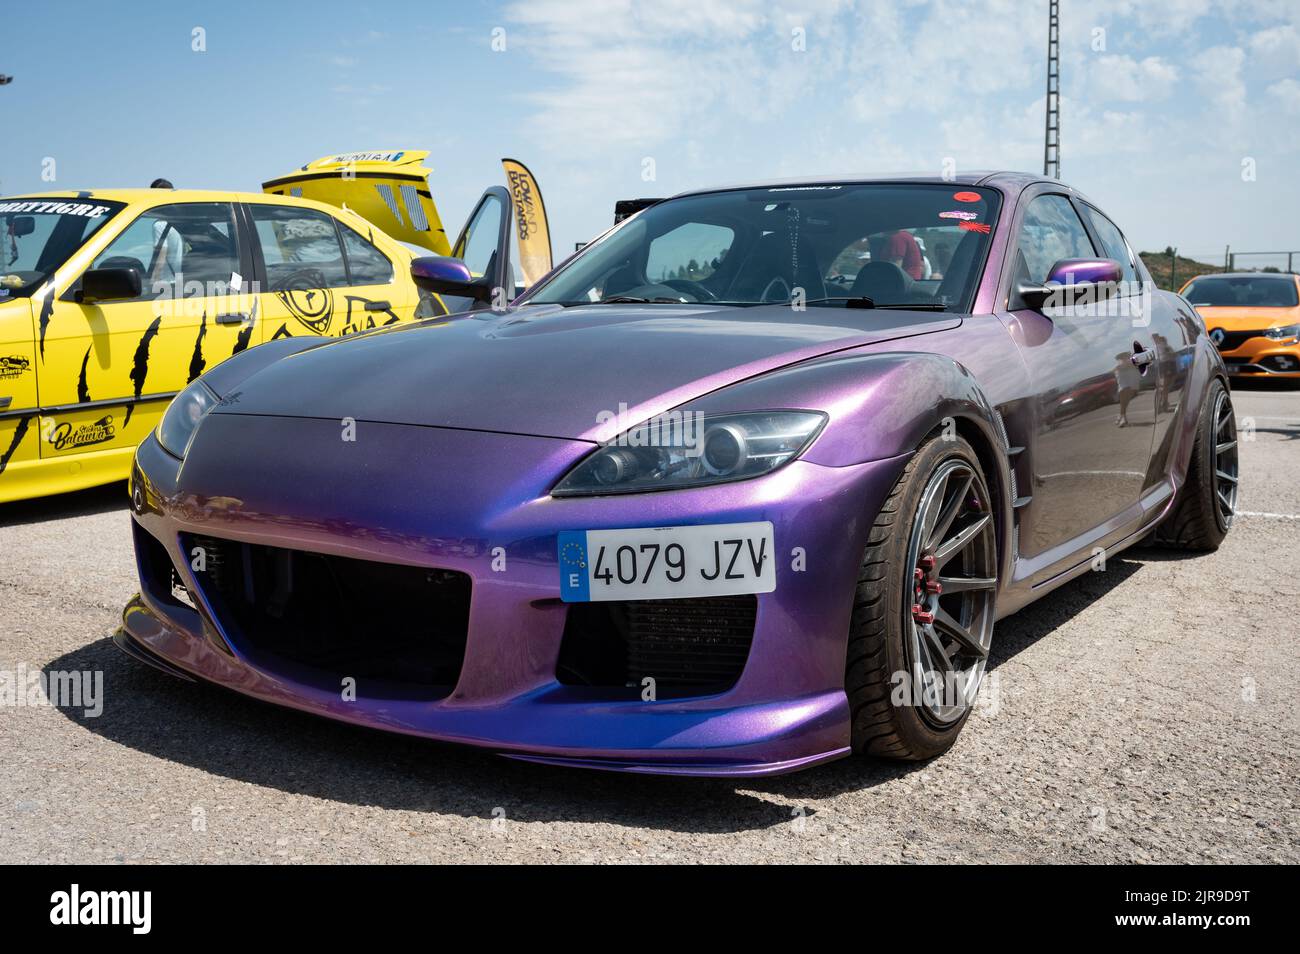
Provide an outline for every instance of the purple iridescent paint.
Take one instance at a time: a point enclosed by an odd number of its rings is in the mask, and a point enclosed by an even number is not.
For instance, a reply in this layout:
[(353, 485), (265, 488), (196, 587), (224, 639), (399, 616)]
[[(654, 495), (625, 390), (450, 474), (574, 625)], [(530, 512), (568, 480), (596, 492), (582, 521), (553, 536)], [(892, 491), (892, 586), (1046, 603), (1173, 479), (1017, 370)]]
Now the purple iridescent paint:
[[(330, 341), (274, 341), (223, 363), (201, 379), (223, 401), (201, 421), (183, 463), (149, 437), (138, 449), (131, 487), (143, 592), (127, 605), (117, 642), (163, 669), (219, 684), (269, 702), (375, 728), (483, 747), (512, 757), (606, 769), (691, 775), (762, 775), (804, 768), (851, 752), (850, 707), (845, 690), (846, 649), (856, 583), (873, 519), (921, 442), (953, 424), (980, 454), (996, 524), (997, 616), (1006, 616), (1086, 569), (1096, 546), (1115, 552), (1137, 539), (1169, 506), (1188, 469), (1192, 429), (1220, 360), (1178, 298), (1157, 292), (1145, 325), (1100, 318), (1082, 347), (1076, 326), (1022, 306), (1015, 296), (1018, 228), (1027, 205), (1060, 183), (1007, 173), (885, 182), (887, 189), (934, 189), (940, 211), (959, 187), (982, 200), (991, 234), (960, 231), (931, 211), (925, 227), (952, 227), (968, 258), (926, 247), (921, 279), (888, 262), (888, 241), (859, 256), (878, 266), (841, 277), (816, 256), (816, 230), (835, 231), (835, 193), (861, 180), (776, 184), (766, 208), (790, 231), (799, 260), (742, 303), (708, 300), (704, 267), (683, 278), (642, 274), (626, 292), (613, 272), (600, 280), (609, 304), (546, 300), (591, 255), (641, 226), (633, 216), (499, 313), (487, 310)], [(575, 605), (561, 602), (556, 540), (559, 532), (744, 524), (771, 523), (776, 552), (776, 589), (759, 594), (744, 666), (724, 691), (646, 699), (636, 686), (607, 691), (565, 677), (562, 648)], [(213, 539), (244, 553), (293, 551), (328, 560), (426, 570), (430, 581), (463, 581), (468, 593), (463, 656), (452, 682), (438, 691), (361, 678), (351, 699), (340, 685), (347, 669), (325, 670), (268, 650), (230, 601), (232, 581), (192, 569), (193, 548)], [(709, 417), (782, 409), (821, 411), (826, 423), (792, 460), (751, 479), (647, 493), (553, 497), (556, 482), (621, 429), (607, 414), (622, 405), (636, 422), (682, 409)], [(1058, 262), (1051, 280), (1118, 281), (1113, 260)], [(415, 267), (425, 285), (452, 289), (471, 278), (456, 261), (423, 259)], [(361, 604), (347, 626), (389, 626), (386, 606)], [(789, 213), (788, 195), (825, 196), (822, 215)], [(805, 298), (855, 298), (853, 307), (793, 304), (810, 280), (819, 287)], [(1135, 375), (1128, 361), (1138, 343), (1156, 355), (1152, 374)], [(193, 607), (158, 585), (174, 569)], [(730, 250), (706, 265), (724, 274)], [(354, 422), (354, 441), (341, 440), (342, 421)], [(965, 266), (969, 281), (945, 286)], [(1123, 400), (1129, 427), (1116, 426)], [(653, 207), (670, 216), (675, 199)]]

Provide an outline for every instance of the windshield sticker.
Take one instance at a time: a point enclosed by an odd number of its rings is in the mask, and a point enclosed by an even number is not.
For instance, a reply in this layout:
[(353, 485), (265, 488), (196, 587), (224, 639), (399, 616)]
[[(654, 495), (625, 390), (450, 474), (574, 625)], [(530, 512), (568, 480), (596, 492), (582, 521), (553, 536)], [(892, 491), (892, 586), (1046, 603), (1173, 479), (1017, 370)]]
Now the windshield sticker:
[(955, 210), (951, 211), (945, 211), (938, 214), (938, 218), (946, 219), (973, 220), (977, 218), (979, 213), (971, 211), (961, 210)]
[(331, 163), (337, 163), (346, 164), (360, 162), (397, 162), (404, 155), (404, 151), (396, 151), (394, 152), (361, 152), (335, 155), (327, 161)]
[(991, 231), (991, 225), (986, 223), (973, 222), (969, 221), (963, 221), (958, 223), (959, 228), (969, 231), (976, 232), (982, 234), (989, 234)]
[(954, 194), (952, 198), (956, 201), (970, 203), (982, 201), (982, 197), (978, 193), (967, 191), (962, 191)]
[(109, 206), (89, 203), (74, 203), (63, 200), (29, 200), (0, 203), (0, 214), (15, 213), (50, 213), (91, 218), (99, 218), (111, 211)]

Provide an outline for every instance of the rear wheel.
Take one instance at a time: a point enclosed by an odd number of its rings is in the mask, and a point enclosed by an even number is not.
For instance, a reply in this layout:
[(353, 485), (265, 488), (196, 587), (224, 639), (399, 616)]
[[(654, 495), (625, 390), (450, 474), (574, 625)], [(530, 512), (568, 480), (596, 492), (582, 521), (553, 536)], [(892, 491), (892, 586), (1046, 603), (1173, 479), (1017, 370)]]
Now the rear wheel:
[(934, 438), (921, 447), (908, 464), (876, 517), (862, 563), (849, 636), (846, 683), (852, 714), (852, 745), (855, 751), (892, 758), (916, 760), (934, 757), (950, 748), (968, 716), (986, 666), (993, 628), (997, 573), (996, 537), (989, 491), (973, 449), (965, 441)]
[(1200, 414), (1186, 481), (1180, 489), (1173, 510), (1155, 530), (1155, 541), (1166, 546), (1193, 551), (1212, 551), (1218, 548), (1232, 524), (1237, 505), (1239, 474), (1238, 442), (1235, 416), (1230, 396), (1222, 382), (1216, 379), (1212, 384)]

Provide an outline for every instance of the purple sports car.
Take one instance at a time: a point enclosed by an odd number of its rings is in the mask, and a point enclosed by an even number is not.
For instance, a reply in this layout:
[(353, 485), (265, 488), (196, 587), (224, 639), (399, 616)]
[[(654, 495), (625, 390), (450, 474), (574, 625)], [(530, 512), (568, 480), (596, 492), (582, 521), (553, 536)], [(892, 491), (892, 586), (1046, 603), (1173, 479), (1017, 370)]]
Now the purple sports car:
[(806, 181), (701, 191), (634, 205), (637, 210), (504, 308), (488, 308), (512, 282), (506, 210), (486, 209), (457, 244), (463, 259), (418, 259), (411, 270), (422, 287), (469, 303), (470, 312), (340, 339), (268, 342), (216, 367), (182, 391), (137, 455), (130, 489), (141, 593), (129, 603), (115, 641), (127, 653), (173, 674), (347, 722), (475, 746), (534, 761), (641, 772), (741, 776), (791, 771), (857, 752), (903, 759), (928, 759), (950, 748), (971, 710), (999, 620), (1147, 536), (1186, 549), (1215, 549), (1233, 522), (1238, 473), (1235, 425), (1223, 363), (1186, 300), (1158, 290), (1117, 226), (1089, 200), (1056, 180), (1001, 173), (941, 178)]

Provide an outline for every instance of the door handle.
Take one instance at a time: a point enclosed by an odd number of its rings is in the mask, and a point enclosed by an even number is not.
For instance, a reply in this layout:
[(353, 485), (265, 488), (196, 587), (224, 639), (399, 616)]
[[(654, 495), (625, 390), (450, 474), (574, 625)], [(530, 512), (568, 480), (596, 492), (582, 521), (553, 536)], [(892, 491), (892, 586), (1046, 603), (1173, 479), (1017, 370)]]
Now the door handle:
[(382, 311), (391, 309), (390, 301), (384, 300), (378, 300), (376, 301), (366, 301), (363, 308), (367, 311)]
[(215, 320), (217, 324), (226, 325), (238, 325), (243, 324), (249, 321), (251, 316), (247, 313), (225, 313), (216, 315)]
[(12, 396), (4, 396), (0, 398), (0, 410), (3, 410), (9, 407), (12, 402)]
[(1133, 365), (1144, 370), (1156, 357), (1156, 352), (1153, 348), (1143, 350), (1135, 350), (1130, 359)]

